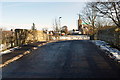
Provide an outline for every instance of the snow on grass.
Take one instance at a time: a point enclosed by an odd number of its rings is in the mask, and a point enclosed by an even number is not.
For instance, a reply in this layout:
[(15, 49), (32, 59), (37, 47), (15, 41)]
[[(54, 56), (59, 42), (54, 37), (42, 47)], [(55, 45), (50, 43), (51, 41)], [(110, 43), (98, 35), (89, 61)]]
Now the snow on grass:
[(116, 49), (111, 47), (110, 44), (105, 42), (106, 41), (96, 40), (92, 40), (92, 42), (98, 46), (101, 50), (105, 51), (106, 54), (111, 58), (119, 62), (120, 62), (120, 51)]

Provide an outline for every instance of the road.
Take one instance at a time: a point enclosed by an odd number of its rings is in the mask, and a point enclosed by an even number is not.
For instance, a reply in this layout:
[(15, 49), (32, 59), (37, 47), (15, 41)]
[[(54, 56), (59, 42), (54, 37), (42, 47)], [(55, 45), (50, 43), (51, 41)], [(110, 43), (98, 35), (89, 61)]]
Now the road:
[(99, 49), (92, 43), (88, 40), (70, 40), (68, 41), (62, 41), (50, 43), (47, 44), (38, 48), (38, 49), (16, 61), (15, 61), (2, 69), (2, 74), (3, 78), (119, 78), (120, 75), (116, 65), (115, 65), (108, 60), (102, 55), (104, 53)]

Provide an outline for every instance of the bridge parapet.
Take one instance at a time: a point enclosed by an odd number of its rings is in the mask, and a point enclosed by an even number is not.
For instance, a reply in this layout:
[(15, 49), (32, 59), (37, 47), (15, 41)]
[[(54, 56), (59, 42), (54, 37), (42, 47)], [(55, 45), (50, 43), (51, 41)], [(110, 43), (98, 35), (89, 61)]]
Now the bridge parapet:
[[(87, 35), (68, 35), (66, 36), (61, 36), (60, 35), (59, 40), (89, 40), (91, 38)], [(57, 38), (53, 37), (53, 41), (54, 40)]]

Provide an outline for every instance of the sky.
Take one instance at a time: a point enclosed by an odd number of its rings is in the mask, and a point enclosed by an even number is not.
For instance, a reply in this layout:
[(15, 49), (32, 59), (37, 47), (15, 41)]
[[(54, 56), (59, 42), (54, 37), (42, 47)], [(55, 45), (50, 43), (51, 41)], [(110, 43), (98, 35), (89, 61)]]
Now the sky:
[(68, 26), (69, 31), (70, 30), (75, 29), (77, 29), (77, 25), (78, 15), (76, 14), (81, 13), (81, 12), (84, 8), (85, 6), (85, 2), (1, 2), (0, 5), (1, 12), (0, 13), (1, 16), (0, 17), (3, 19), (0, 22), (0, 27), (5, 27), (3, 28), (9, 29), (13, 28), (14, 29), (18, 28), (25, 29), (31, 29), (32, 23), (35, 23), (35, 25), (38, 30), (42, 30), (42, 28), (47, 28), (51, 30), (53, 27), (53, 22), (55, 18), (58, 20), (59, 20), (59, 17), (63, 17), (61, 19), (60, 18), (61, 26), (66, 26), (64, 25)]

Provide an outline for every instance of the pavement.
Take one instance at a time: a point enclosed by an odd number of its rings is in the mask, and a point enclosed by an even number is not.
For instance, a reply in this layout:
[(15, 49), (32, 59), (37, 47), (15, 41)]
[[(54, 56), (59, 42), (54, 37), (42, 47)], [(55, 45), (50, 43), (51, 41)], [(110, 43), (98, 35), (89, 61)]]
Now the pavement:
[[(40, 46), (35, 50), (32, 51), (31, 54), (28, 54), (24, 56), (20, 59), (13, 62), (2, 68), (2, 77), (3, 79), (8, 78), (115, 78), (119, 79), (120, 77), (120, 69), (118, 65), (117, 65), (111, 60), (105, 56), (103, 51), (102, 51), (95, 45), (89, 40), (70, 40), (68, 41), (61, 41), (49, 43), (45, 44), (47, 45)], [(27, 50), (24, 47), (23, 51)], [(22, 50), (18, 50), (19, 54), (20, 52)], [(3, 60), (4, 62), (4, 57)]]

